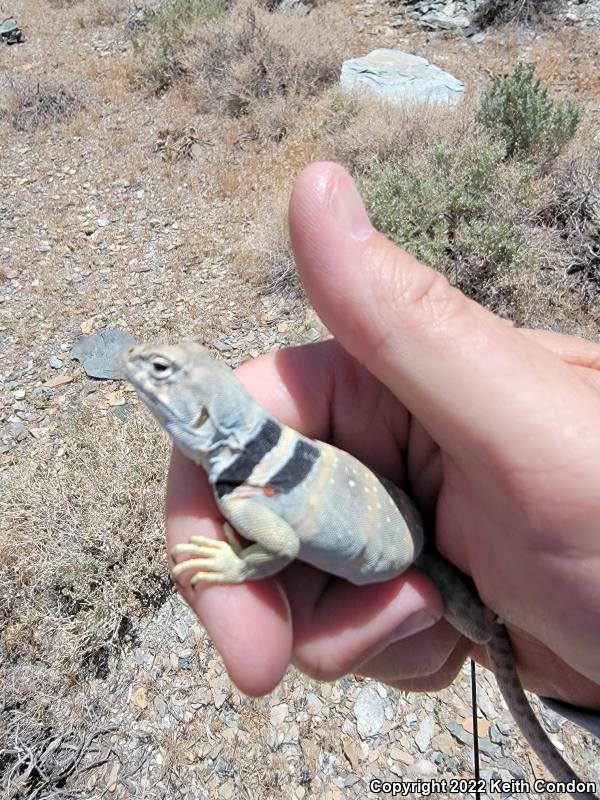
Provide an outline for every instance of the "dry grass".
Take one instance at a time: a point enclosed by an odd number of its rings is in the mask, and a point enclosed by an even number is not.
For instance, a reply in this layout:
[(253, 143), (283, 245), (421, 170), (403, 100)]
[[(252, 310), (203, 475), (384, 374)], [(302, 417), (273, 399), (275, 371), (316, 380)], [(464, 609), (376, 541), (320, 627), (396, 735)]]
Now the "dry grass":
[[(251, 0), (236, 0), (226, 14), (224, 4), (214, 0), (210, 6), (207, 0), (206, 9), (187, 21), (184, 29), (177, 37), (177, 47), (171, 47), (173, 21), (171, 17), (150, 29), (142, 29), (134, 34), (134, 43), (140, 57), (141, 79), (152, 91), (162, 92), (183, 78), (198, 89), (198, 84), (204, 88), (205, 110), (221, 109), (233, 117), (251, 113), (253, 108), (272, 98), (285, 97), (289, 104), (296, 99), (316, 96), (323, 88), (337, 80), (341, 63), (347, 52), (352, 33), (343, 14), (335, 9), (317, 9), (309, 16), (276, 11), (271, 13)], [(172, 8), (176, 4), (185, 0), (172, 0)]]
[(171, 591), (164, 555), (162, 525), (162, 496), (167, 452), (166, 443), (146, 417), (135, 416), (125, 424), (78, 409), (71, 411), (63, 432), (69, 448), (63, 461), (48, 464), (35, 458), (1, 474), (0, 584), (11, 589), (0, 597), (0, 638), (3, 721), (0, 736), (0, 786), (15, 798), (35, 785), (43, 797), (71, 773), (94, 738), (94, 706), (89, 704), (77, 718), (75, 696), (92, 678), (105, 676), (109, 660), (126, 643), (135, 641), (137, 627), (149, 609), (156, 609)]
[(209, 20), (223, 15), (227, 8), (227, 0), (166, 0), (156, 7), (146, 9), (141, 17), (129, 25), (129, 35), (140, 62), (141, 67), (137, 82), (148, 87), (156, 93), (161, 93), (186, 75), (185, 54), (187, 49), (194, 41), (197, 31), (201, 30)]
[(1, 604), (3, 670), (40, 667), (39, 653), (53, 651), (51, 660), (59, 680), (69, 680), (68, 676), (103, 674), (108, 658), (126, 637), (134, 636), (135, 620), (162, 601), (169, 589), (162, 544), (161, 495), (166, 465), (166, 444), (147, 420), (136, 416), (126, 424), (85, 411), (72, 410), (63, 433), (70, 449), (60, 464), (44, 463), (34, 459), (2, 474), (0, 561), (1, 583), (12, 588)]
[(569, 160), (553, 178), (553, 202), (546, 210), (548, 222), (559, 231), (567, 253), (567, 273), (581, 294), (585, 303), (597, 307), (600, 290), (600, 154), (588, 154)]
[(17, 77), (13, 76), (5, 80), (5, 87), (2, 93), (2, 106), (0, 106), (0, 116), (9, 119), (16, 130), (22, 131), (34, 129), (44, 124), (58, 122), (73, 116), (84, 108), (84, 104), (68, 89), (63, 86), (57, 86), (45, 85), (40, 82), (21, 76)]
[(556, 10), (559, 5), (559, 0), (484, 0), (472, 17), (472, 24), (479, 28), (485, 28), (495, 25), (513, 24), (524, 25), (540, 25), (545, 21), (546, 17)]
[(428, 104), (416, 106), (397, 106), (363, 94), (346, 94), (335, 90), (323, 98), (323, 103), (318, 110), (321, 116), (317, 124), (313, 126), (313, 135), (318, 134), (322, 145), (334, 159), (340, 162), (355, 175), (365, 175), (383, 165), (399, 165), (409, 156), (423, 152), (431, 142), (456, 141), (472, 136), (471, 131), (479, 126), (474, 125), (472, 117), (472, 102), (466, 101), (461, 103), (459, 110), (451, 107), (438, 107)]
[(85, 20), (87, 25), (102, 26), (116, 25), (124, 22), (127, 13), (127, 9), (121, 0), (91, 0), (89, 15)]
[[(294, 175), (307, 163), (317, 158), (331, 158), (344, 164), (361, 183), (376, 225), (424, 261), (443, 270), (453, 282), (474, 299), (521, 324), (553, 325), (553, 319), (567, 320), (576, 306), (582, 306), (578, 322), (587, 328), (598, 311), (596, 240), (567, 237), (554, 209), (563, 205), (569, 179), (564, 172), (570, 153), (552, 166), (549, 179), (542, 176), (534, 162), (505, 158), (503, 146), (494, 144), (489, 133), (475, 119), (475, 105), (466, 103), (456, 109), (400, 108), (360, 95), (345, 94), (334, 88), (321, 93), (312, 104), (304, 104), (292, 116), (285, 98), (255, 106), (243, 124), (255, 126), (242, 151), (216, 172), (221, 193), (233, 198), (250, 189), (254, 208), (238, 249), (237, 267), (255, 284), (290, 298), (302, 296), (288, 242), (285, 213)], [(284, 126), (287, 134), (280, 142), (265, 142), (264, 132), (270, 126)], [(598, 177), (589, 177), (586, 196), (592, 197), (600, 184)], [(572, 192), (581, 194), (571, 170)], [(577, 270), (578, 286), (569, 273)], [(386, 181), (389, 191), (380, 194)]]
[(322, 14), (318, 9), (308, 17), (282, 12), (269, 13), (247, 0), (236, 4), (227, 20), (215, 22), (198, 38), (190, 57), (193, 72), (205, 81), (210, 93), (210, 97), (234, 117), (251, 113), (253, 108), (275, 98), (285, 98), (290, 112), (299, 100), (314, 97), (337, 80), (342, 60), (347, 52), (348, 37), (339, 34), (348, 28), (335, 13)]

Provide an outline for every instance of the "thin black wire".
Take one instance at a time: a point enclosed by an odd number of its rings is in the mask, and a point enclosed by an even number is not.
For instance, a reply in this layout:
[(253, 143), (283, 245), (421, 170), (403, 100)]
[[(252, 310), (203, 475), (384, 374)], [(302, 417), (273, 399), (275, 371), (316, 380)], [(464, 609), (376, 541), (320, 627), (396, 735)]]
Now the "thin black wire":
[(480, 775), (479, 752), (478, 732), (477, 709), (477, 692), (475, 662), (471, 658), (471, 688), (472, 710), (473, 737), (474, 759), (475, 785), (475, 796), (476, 800), (480, 800), (481, 795), (480, 788)]

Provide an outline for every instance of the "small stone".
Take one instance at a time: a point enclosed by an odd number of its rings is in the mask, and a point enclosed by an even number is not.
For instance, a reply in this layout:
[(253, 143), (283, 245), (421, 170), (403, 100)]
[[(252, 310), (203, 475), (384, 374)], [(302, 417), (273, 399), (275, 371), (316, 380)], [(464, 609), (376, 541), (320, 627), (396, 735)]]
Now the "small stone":
[(479, 738), (479, 751), (491, 757), (493, 757), (497, 754), (499, 749), (498, 745), (493, 744), (488, 737)]
[(108, 779), (106, 789), (111, 793), (115, 793), (118, 783), (118, 775), (120, 766), (117, 762), (111, 769)]
[(389, 752), (390, 758), (396, 761), (398, 761), (408, 766), (414, 765), (414, 757), (408, 752), (397, 747), (392, 747)]
[(139, 708), (143, 709), (147, 708), (148, 703), (147, 694), (147, 690), (143, 685), (134, 690), (131, 696), (131, 701), (133, 705)]
[(22, 441), (27, 438), (28, 433), (28, 429), (23, 423), (19, 422), (11, 422), (8, 426), (8, 432), (12, 439), (18, 442)]
[[(479, 736), (483, 737), (487, 736), (490, 728), (490, 722), (484, 719), (478, 719), (477, 728)], [(461, 724), (465, 731), (473, 735), (473, 720), (471, 716), (462, 720)]]
[(179, 640), (183, 642), (187, 639), (188, 631), (187, 627), (183, 621), (179, 619), (174, 627), (175, 632)]
[(97, 224), (99, 228), (107, 227), (110, 223), (110, 221), (106, 218), (101, 218), (97, 220)]
[(211, 679), (210, 686), (213, 697), (213, 701), (215, 708), (219, 709), (225, 701), (230, 691), (230, 683), (227, 674), (223, 674)]
[(71, 383), (73, 380), (73, 376), (69, 374), (62, 374), (48, 380), (43, 384), (43, 387), (51, 389), (64, 385)]
[(426, 760), (419, 760), (410, 768), (410, 774), (419, 777), (426, 778), (437, 774), (437, 766), (430, 761)]
[(354, 712), (357, 722), (357, 730), (362, 739), (377, 735), (382, 730), (385, 717), (383, 703), (377, 692), (370, 685), (361, 689), (354, 705)]
[(181, 655), (178, 658), (178, 665), (180, 669), (188, 671), (192, 669), (192, 663), (190, 657)]
[(472, 735), (465, 731), (463, 727), (453, 720), (449, 720), (447, 724), (447, 728), (450, 733), (461, 742), (468, 745), (472, 744)]
[(82, 337), (73, 344), (69, 352), (70, 358), (81, 361), (86, 374), (91, 377), (106, 379), (124, 379), (124, 373), (121, 356), (125, 349), (135, 344), (135, 339), (131, 333), (117, 329), (107, 329), (96, 334)]
[(49, 358), (48, 363), (51, 368), (56, 369), (60, 369), (64, 366), (64, 362), (59, 358), (53, 356)]
[(159, 719), (163, 719), (167, 713), (167, 705), (164, 699), (158, 694), (154, 699), (153, 703), (154, 709)]
[(231, 800), (235, 795), (235, 782), (231, 779), (229, 779), (219, 787), (218, 792), (219, 797), (223, 800)]
[(506, 741), (506, 737), (500, 730), (498, 725), (494, 724), (490, 726), (489, 737), (494, 744), (501, 745)]
[(353, 770), (356, 770), (362, 757), (362, 749), (356, 739), (349, 736), (342, 735), (342, 748)]
[(313, 772), (318, 768), (320, 758), (321, 748), (318, 743), (310, 739), (302, 739), (300, 746), (306, 763)]
[(498, 711), (486, 692), (484, 691), (478, 693), (478, 704), (479, 708), (488, 720), (493, 720), (499, 717)]
[(323, 702), (316, 694), (312, 692), (308, 692), (306, 696), (306, 710), (308, 714), (314, 715), (318, 715), (322, 713), (323, 709)]
[(450, 734), (446, 731), (442, 731), (442, 732), (433, 737), (431, 741), (431, 745), (434, 749), (443, 753), (448, 753), (452, 752), (453, 748), (453, 742)]
[(273, 727), (277, 727), (282, 724), (287, 717), (289, 712), (288, 704), (282, 703), (272, 707), (270, 713), (270, 723)]
[(14, 396), (16, 400), (22, 400), (24, 399), (26, 395), (25, 390), (21, 389), (18, 389), (14, 391)]
[(426, 752), (434, 732), (434, 721), (432, 717), (426, 717), (420, 724), (416, 735), (415, 736), (415, 741), (419, 749), (422, 753)]

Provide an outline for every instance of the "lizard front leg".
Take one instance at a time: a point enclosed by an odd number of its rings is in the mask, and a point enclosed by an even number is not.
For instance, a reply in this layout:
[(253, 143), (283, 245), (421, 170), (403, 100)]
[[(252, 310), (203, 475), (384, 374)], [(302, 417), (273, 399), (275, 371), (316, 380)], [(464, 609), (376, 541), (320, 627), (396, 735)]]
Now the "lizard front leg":
[(176, 545), (171, 551), (171, 557), (183, 554), (193, 556), (176, 564), (171, 571), (175, 579), (187, 570), (194, 569), (195, 573), (190, 581), (191, 587), (200, 582), (234, 583), (265, 578), (277, 573), (295, 559), (299, 550), (300, 543), (297, 535), (291, 526), (271, 510), (260, 504), (247, 500), (236, 499), (224, 504), (223, 510), (240, 534), (254, 541), (252, 545), (242, 548), (237, 541), (231, 527), (225, 522), (224, 531), (228, 541), (215, 540), (197, 536), (191, 538), (190, 542)]

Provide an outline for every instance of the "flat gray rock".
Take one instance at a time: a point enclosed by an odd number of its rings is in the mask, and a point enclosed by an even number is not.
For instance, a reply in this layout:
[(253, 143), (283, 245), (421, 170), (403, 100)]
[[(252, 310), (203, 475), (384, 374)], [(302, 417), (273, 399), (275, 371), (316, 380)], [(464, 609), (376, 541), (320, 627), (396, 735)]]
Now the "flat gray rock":
[(25, 39), (21, 30), (17, 22), (14, 18), (9, 17), (3, 20), (0, 24), (0, 39), (5, 41), (8, 44), (23, 43)]
[(70, 357), (81, 362), (84, 370), (88, 376), (101, 379), (123, 379), (125, 375), (121, 361), (121, 355), (124, 349), (135, 344), (136, 340), (131, 333), (117, 329), (108, 329), (100, 333), (82, 337), (74, 343), (69, 352)]
[(368, 89), (393, 102), (401, 103), (414, 102), (456, 103), (464, 91), (464, 84), (449, 73), (432, 64), (423, 57), (397, 50), (385, 48), (378, 48), (364, 57), (347, 60), (342, 65), (340, 84), (343, 89)]
[(384, 706), (377, 692), (371, 685), (361, 688), (353, 708), (357, 723), (357, 729), (360, 736), (363, 739), (375, 736), (381, 732), (385, 718)]

